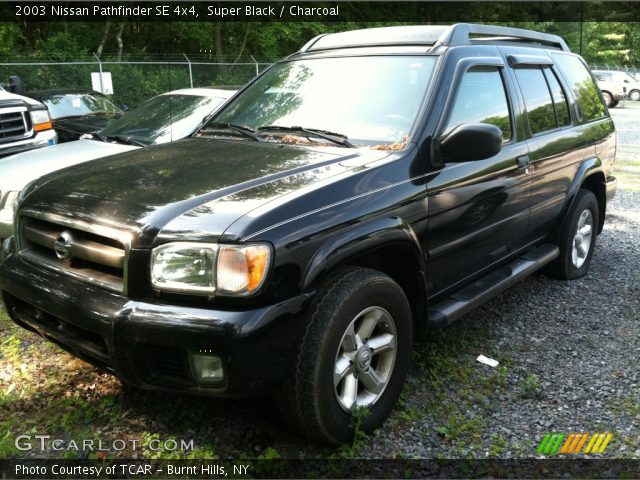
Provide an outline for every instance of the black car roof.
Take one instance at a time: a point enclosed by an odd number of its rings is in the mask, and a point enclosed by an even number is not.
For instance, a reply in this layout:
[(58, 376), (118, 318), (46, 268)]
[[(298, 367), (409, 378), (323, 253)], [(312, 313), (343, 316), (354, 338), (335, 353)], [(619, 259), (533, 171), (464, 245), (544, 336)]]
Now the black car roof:
[(472, 45), (482, 43), (522, 44), (566, 51), (570, 50), (563, 39), (558, 36), (529, 30), (507, 27), (461, 23), (448, 26), (437, 25), (385, 27), (366, 29), (320, 35), (312, 39), (298, 53), (348, 48), (378, 46), (429, 46), (433, 47), (444, 46)]

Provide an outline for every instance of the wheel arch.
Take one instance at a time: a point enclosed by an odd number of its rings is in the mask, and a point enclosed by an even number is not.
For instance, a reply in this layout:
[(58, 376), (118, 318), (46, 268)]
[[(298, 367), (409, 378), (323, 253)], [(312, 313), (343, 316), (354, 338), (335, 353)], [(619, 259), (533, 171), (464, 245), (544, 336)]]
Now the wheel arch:
[(600, 159), (595, 157), (585, 161), (580, 165), (567, 194), (567, 198), (559, 221), (553, 231), (552, 238), (557, 239), (561, 228), (575, 200), (577, 194), (580, 189), (586, 189), (594, 193), (598, 202), (598, 208), (599, 212), (598, 216), (597, 233), (600, 234), (603, 228), (606, 211), (606, 191), (605, 176)]
[(340, 267), (351, 265), (374, 269), (387, 275), (400, 285), (408, 299), (412, 312), (415, 338), (420, 338), (424, 332), (426, 324), (426, 267), (421, 246), (413, 229), (399, 217), (390, 217), (355, 225), (325, 241), (317, 251), (310, 261), (303, 277), (303, 288), (307, 288), (327, 278)]

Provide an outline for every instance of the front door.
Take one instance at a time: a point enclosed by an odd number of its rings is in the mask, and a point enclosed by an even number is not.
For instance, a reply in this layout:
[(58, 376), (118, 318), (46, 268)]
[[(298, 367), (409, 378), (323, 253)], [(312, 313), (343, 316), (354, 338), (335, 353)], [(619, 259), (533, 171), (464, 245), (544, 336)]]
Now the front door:
[(429, 295), (433, 296), (453, 289), (486, 271), (522, 246), (528, 229), (530, 179), (526, 163), (528, 153), (526, 141), (518, 141), (514, 126), (514, 95), (510, 95), (505, 87), (503, 67), (493, 66), (471, 66), (461, 77), (453, 98), (445, 127), (439, 137), (443, 136), (460, 124), (473, 123), (494, 124), (502, 130), (504, 142), (501, 152), (492, 158), (462, 163), (445, 163), (443, 169), (431, 175), (427, 185), (429, 196), (429, 231), (427, 235), (427, 250), (429, 270)]

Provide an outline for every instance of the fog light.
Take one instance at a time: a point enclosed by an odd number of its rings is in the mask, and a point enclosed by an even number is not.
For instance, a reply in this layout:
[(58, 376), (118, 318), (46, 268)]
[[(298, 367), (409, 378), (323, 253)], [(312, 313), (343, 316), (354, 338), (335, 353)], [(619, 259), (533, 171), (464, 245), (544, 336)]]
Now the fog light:
[(220, 357), (212, 355), (208, 353), (194, 352), (190, 352), (190, 361), (192, 373), (196, 381), (200, 383), (216, 383), (222, 381), (224, 378), (224, 371), (222, 361)]

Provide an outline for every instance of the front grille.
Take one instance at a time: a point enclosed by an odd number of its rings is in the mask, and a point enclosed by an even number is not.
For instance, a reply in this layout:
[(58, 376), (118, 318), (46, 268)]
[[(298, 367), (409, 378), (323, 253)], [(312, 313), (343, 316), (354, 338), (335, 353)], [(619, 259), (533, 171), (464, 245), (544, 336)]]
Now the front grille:
[(0, 143), (22, 140), (23, 139), (31, 134), (31, 128), (30, 119), (26, 107), (12, 107), (14, 108), (0, 109)]
[[(65, 219), (53, 219), (21, 215), (19, 222), (18, 248), (21, 254), (35, 261), (76, 277), (112, 290), (124, 291), (124, 274), (126, 262), (126, 247), (122, 240), (117, 239), (119, 232), (114, 232), (109, 229), (86, 225), (80, 226)], [(107, 231), (111, 234), (107, 237), (101, 233)]]

